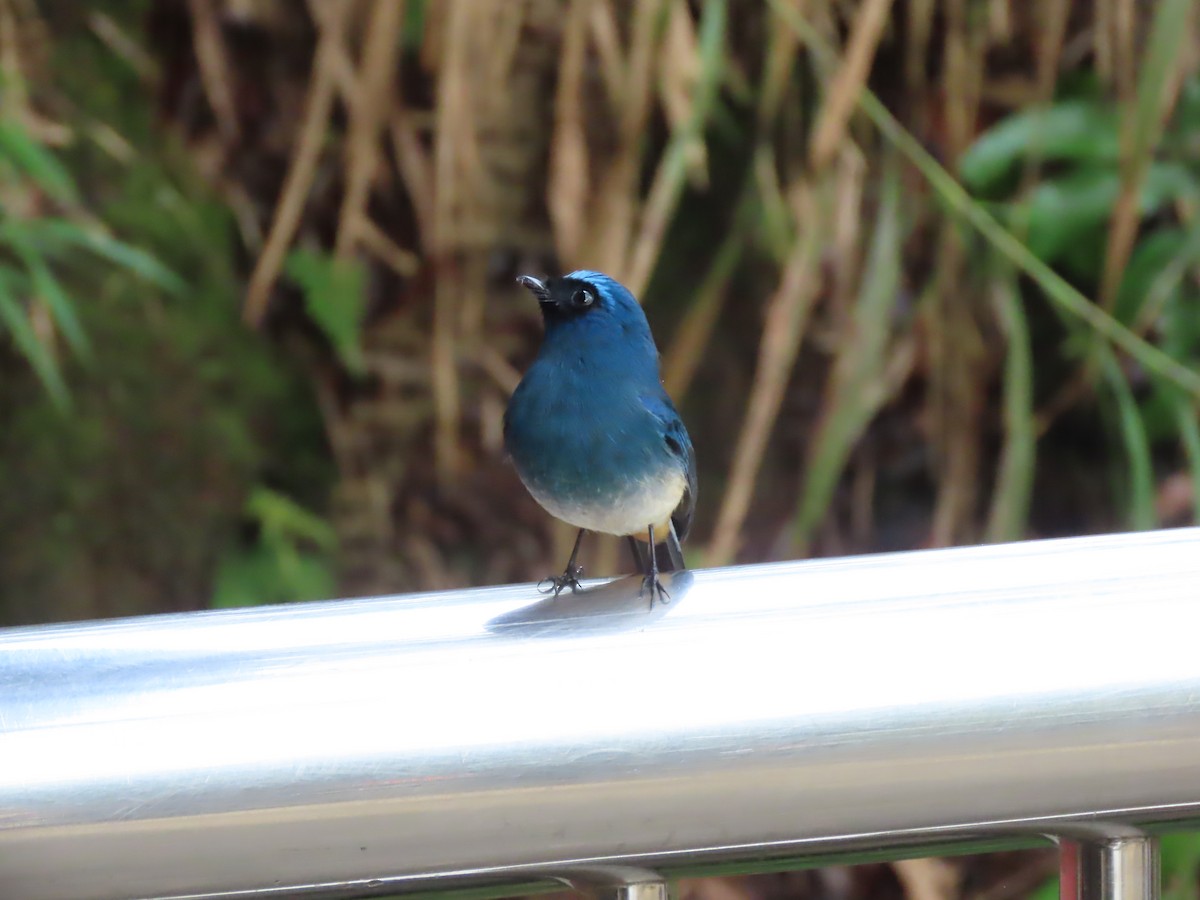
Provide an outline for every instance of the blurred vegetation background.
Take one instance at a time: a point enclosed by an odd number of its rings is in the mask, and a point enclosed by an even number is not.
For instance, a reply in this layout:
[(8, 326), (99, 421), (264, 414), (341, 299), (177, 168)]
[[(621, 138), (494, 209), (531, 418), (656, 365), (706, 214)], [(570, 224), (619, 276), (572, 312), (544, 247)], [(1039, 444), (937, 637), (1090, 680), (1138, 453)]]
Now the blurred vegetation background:
[[(613, 273), (642, 297), (663, 354), (664, 378), (691, 429), (700, 461), (700, 508), (689, 560), (700, 566), (1191, 524), (1200, 516), (1200, 27), (1192, 0), (701, 0), (111, 0), (0, 0), (0, 625), (530, 580), (558, 570), (571, 536), (535, 507), (502, 455), (502, 410), (539, 340), (538, 313), (513, 276), (589, 267)], [(1052, 893), (1053, 858), (1043, 852), (687, 883), (690, 897), (1014, 897)], [(1196, 897), (1197, 842), (1185, 837), (1165, 848), (1171, 896)], [(589, 575), (620, 571), (616, 542), (597, 540), (584, 551)]]

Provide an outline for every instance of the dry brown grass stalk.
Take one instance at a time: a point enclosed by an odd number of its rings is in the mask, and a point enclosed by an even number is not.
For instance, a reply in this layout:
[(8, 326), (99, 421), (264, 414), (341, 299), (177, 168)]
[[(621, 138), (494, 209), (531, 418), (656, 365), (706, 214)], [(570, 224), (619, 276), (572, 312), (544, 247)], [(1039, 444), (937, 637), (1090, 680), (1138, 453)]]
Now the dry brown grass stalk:
[(923, 96), (927, 79), (926, 70), (929, 48), (933, 31), (934, 17), (937, 5), (936, 0), (910, 0), (908, 7), (908, 26), (904, 60), (906, 87), (918, 97)]
[(492, 1), (451, 0), (438, 8), (444, 22), (441, 33), (434, 159), (434, 209), (431, 248), (435, 270), (433, 330), (430, 351), (434, 408), (434, 446), (436, 469), (441, 483), (447, 483), (461, 468), (462, 451), (459, 434), (462, 412), (460, 380), (456, 356), (459, 336), (459, 312), (470, 286), (464, 271), (463, 248), (471, 242), (469, 232), (476, 226), (487, 189), (476, 121), (479, 103), (473, 57), (481, 37), (481, 27), (490, 16)]
[(941, 858), (922, 858), (902, 860), (891, 863), (893, 870), (903, 886), (907, 900), (952, 900), (959, 896), (959, 872), (953, 864)]
[(718, 566), (730, 563), (739, 549), (742, 527), (749, 511), (754, 489), (769, 437), (775, 423), (808, 319), (820, 287), (818, 275), (820, 254), (829, 216), (830, 179), (824, 178), (816, 182), (800, 181), (789, 190), (792, 209), (798, 232), (779, 285), (767, 304), (756, 372), (744, 422), (740, 430), (730, 471), (728, 486), (723, 497), (705, 559), (706, 564)]
[(973, 20), (969, 13), (968, 0), (947, 0), (945, 11), (947, 20), (943, 51), (946, 69), (945, 82), (945, 115), (947, 126), (947, 154), (953, 166), (974, 139), (976, 131), (986, 50), (988, 45), (986, 23)]
[(8, 0), (0, 0), (0, 74), (3, 78), (4, 90), (0, 92), (0, 111), (11, 115), (27, 106), (28, 93), (21, 60), (21, 41), (17, 13)]
[(928, 408), (936, 462), (937, 492), (929, 543), (933, 546), (948, 546), (971, 538), (979, 492), (979, 469), (981, 458), (981, 398), (989, 377), (987, 350), (973, 308), (962, 301), (968, 290), (962, 240), (953, 224), (943, 228), (937, 266), (943, 275), (935, 286), (924, 320), (930, 359)]
[[(689, 121), (693, 112), (693, 92), (700, 75), (699, 49), (694, 25), (686, 3), (681, 0), (672, 0), (670, 7), (666, 32), (660, 51), (658, 89), (668, 126), (674, 131), (683, 128)], [(703, 159), (701, 143), (700, 166)]]
[[(806, 441), (804, 479), (792, 528), (794, 547), (807, 554), (813, 534), (827, 514), (839, 482), (869, 426), (883, 407), (909, 380), (914, 356), (912, 335), (897, 326), (905, 320), (896, 313), (903, 296), (900, 291), (902, 245), (907, 222), (900, 204), (899, 178), (894, 165), (889, 167), (882, 183), (868, 249), (860, 237), (867, 172), (865, 160), (851, 147), (844, 147), (839, 158), (832, 227), (833, 279), (829, 315), (831, 332), (824, 342), (832, 356), (820, 407)], [(857, 530), (868, 533), (870, 526), (865, 515), (860, 514)], [(869, 505), (870, 497), (858, 499), (861, 508)]]
[(413, 277), (420, 269), (420, 259), (416, 253), (401, 247), (368, 216), (363, 213), (354, 228), (362, 247), (402, 277)]
[(759, 88), (756, 112), (756, 129), (761, 136), (776, 122), (781, 103), (788, 89), (796, 62), (800, 41), (794, 30), (787, 27), (779, 21), (780, 12), (772, 7), (767, 12), (771, 26), (767, 40), (766, 56)]
[(1051, 101), (1057, 78), (1059, 65), (1063, 51), (1070, 11), (1070, 0), (1050, 0), (1039, 6), (1040, 27), (1036, 36), (1034, 50), (1037, 62), (1036, 71), (1036, 102), (1043, 104)]
[(667, 39), (663, 48), (660, 85), (664, 94), (675, 99), (665, 101), (668, 121), (673, 125), (671, 138), (659, 162), (654, 178), (642, 208), (637, 230), (628, 253), (627, 279), (631, 289), (640, 294), (648, 283), (661, 252), (666, 233), (684, 190), (687, 178), (702, 188), (707, 181), (707, 158), (703, 130), (708, 112), (705, 96), (716, 86), (704, 83), (718, 79), (724, 56), (719, 48), (712, 61), (703, 61), (692, 21), (682, 0), (676, 0), (671, 8)]
[(1112, 76), (1122, 120), (1119, 138), (1121, 162), (1121, 184), (1112, 212), (1099, 294), (1100, 304), (1109, 313), (1115, 304), (1120, 279), (1132, 250), (1140, 217), (1138, 201), (1149, 159), (1140, 157), (1137, 151), (1140, 136), (1136, 134), (1136, 71), (1135, 46), (1137, 27), (1133, 0), (1108, 0), (1112, 8), (1110, 21), (1112, 29), (1109, 39), (1112, 50)]
[(809, 148), (809, 160), (814, 169), (819, 170), (829, 163), (844, 139), (851, 115), (856, 107), (859, 95), (868, 75), (892, 5), (892, 0), (865, 0), (856, 16), (843, 59), (825, 94)]
[(236, 109), (229, 62), (213, 0), (188, 0), (188, 7), (193, 21), (193, 39), (198, 67), (207, 99), (214, 113), (218, 128), (225, 141), (232, 142), (237, 140), (241, 132)]
[(668, 154), (661, 160), (650, 189), (642, 208), (635, 236), (626, 254), (627, 261), (623, 279), (636, 296), (642, 296), (660, 256), (667, 230), (682, 193), (685, 174), (682, 160), (673, 158)]
[[(925, 321), (930, 356), (929, 419), (937, 462), (937, 494), (929, 541), (935, 546), (951, 545), (969, 537), (978, 501), (979, 467), (981, 462), (980, 399), (986, 390), (987, 355), (975, 309), (963, 299), (971, 295), (961, 231), (956, 221), (944, 220), (940, 229), (935, 281)], [(947, 5), (947, 25), (943, 51), (947, 66), (946, 91), (947, 152), (951, 160), (957, 160), (973, 140), (978, 116), (988, 24), (971, 20), (965, 0), (950, 0)]]
[(620, 94), (615, 106), (616, 147), (596, 181), (589, 213), (588, 230), (581, 252), (591, 266), (608, 272), (628, 284), (638, 294), (638, 286), (629, 282), (629, 254), (640, 204), (639, 177), (643, 160), (645, 135), (655, 96), (655, 60), (661, 40), (661, 21), (665, 12), (664, 0), (636, 0), (629, 26), (628, 50), (621, 62)]
[(433, 175), (433, 165), (428, 152), (422, 146), (413, 116), (408, 109), (399, 108), (390, 119), (390, 137), (398, 168), (408, 198), (414, 212), (419, 240), (423, 251), (429, 253), (434, 227), (435, 208)]
[(559, 258), (571, 269), (578, 258), (583, 238), (589, 190), (588, 150), (583, 118), (585, 106), (582, 81), (586, 57), (588, 29), (594, 0), (570, 0), (564, 27), (555, 101), (554, 129), (551, 144), (549, 182), (547, 188), (547, 206), (554, 230), (555, 244)]
[(348, 258), (367, 231), (367, 202), (381, 162), (377, 137), (388, 116), (404, 9), (403, 0), (375, 0), (366, 16), (363, 57), (358, 79), (360, 88), (359, 101), (351, 110), (348, 132), (344, 149), (344, 186), (335, 247), (336, 256)]
[(589, 10), (589, 33), (598, 57), (600, 73), (606, 89), (607, 101), (614, 108), (620, 103), (624, 82), (624, 72), (615, 10), (613, 6), (613, 0), (593, 0)]
[(1134, 44), (1137, 30), (1132, 0), (1118, 0), (1118, 26), (1121, 30), (1119, 39), (1118, 98), (1121, 108), (1121, 185), (1111, 218), (1099, 296), (1102, 307), (1111, 312), (1115, 306), (1122, 277), (1133, 250), (1141, 220), (1140, 199), (1145, 178), (1153, 158), (1153, 150), (1163, 134), (1182, 87), (1189, 64), (1181, 36), (1171, 70), (1150, 100), (1152, 117), (1149, 123), (1143, 121), (1144, 111), (1140, 112), (1137, 85), (1137, 63)]
[(714, 257), (712, 266), (692, 299), (667, 351), (663, 355), (663, 382), (669, 394), (680, 404), (686, 396), (694, 376), (711, 344), (718, 319), (727, 297), (729, 281), (748, 241), (745, 225), (746, 213), (753, 203), (753, 193), (747, 190), (734, 219)]
[(1113, 77), (1115, 52), (1113, 48), (1115, 3), (1111, 0), (1099, 0), (1094, 4), (1095, 18), (1092, 31), (1093, 48), (1096, 72), (1104, 80), (1110, 82)]
[(449, 267), (443, 266), (435, 286), (433, 330), (430, 354), (432, 391), (435, 413), (435, 436), (434, 441), (435, 461), (439, 477), (445, 484), (459, 471), (461, 455), (459, 439), (459, 425), (461, 417), (461, 402), (455, 346), (456, 338), (456, 308), (459, 301), (460, 279), (451, 277)]
[(478, 39), (478, 21), (491, 5), (491, 0), (476, 4), (469, 0), (450, 0), (440, 5), (440, 14), (445, 17), (438, 74), (435, 133), (433, 246), (435, 255), (440, 257), (462, 245), (472, 216), (482, 204), (478, 194), (485, 189), (479, 138), (476, 127), (477, 100), (472, 77), (473, 55)]
[(343, 27), (350, 7), (346, 3), (328, 6), (313, 62), (303, 120), (295, 144), (295, 148), (272, 219), (272, 225), (249, 280), (243, 310), (244, 319), (252, 327), (256, 327), (265, 315), (272, 291), (300, 222), (321, 154), (335, 93), (335, 84), (332, 71), (333, 60), (342, 51)]

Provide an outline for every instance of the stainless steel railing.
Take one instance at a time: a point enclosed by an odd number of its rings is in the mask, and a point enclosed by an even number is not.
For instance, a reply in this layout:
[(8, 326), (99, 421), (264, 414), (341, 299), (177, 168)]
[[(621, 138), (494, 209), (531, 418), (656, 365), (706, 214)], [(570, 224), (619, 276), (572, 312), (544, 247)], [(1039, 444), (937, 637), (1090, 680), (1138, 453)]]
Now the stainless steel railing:
[(1063, 839), (1065, 882), (1078, 897), (1153, 897), (1157, 870), (1152, 834), (1200, 819), (1200, 528), (1150, 533), (700, 571), (671, 583), (675, 601), (650, 612), (630, 579), (548, 605), (526, 586), (0, 630), (0, 896), (36, 900), (168, 897), (357, 896), (470, 885), (510, 892), (552, 878), (638, 897), (660, 896), (660, 877), (749, 864), (787, 866), (881, 849), (896, 856)]

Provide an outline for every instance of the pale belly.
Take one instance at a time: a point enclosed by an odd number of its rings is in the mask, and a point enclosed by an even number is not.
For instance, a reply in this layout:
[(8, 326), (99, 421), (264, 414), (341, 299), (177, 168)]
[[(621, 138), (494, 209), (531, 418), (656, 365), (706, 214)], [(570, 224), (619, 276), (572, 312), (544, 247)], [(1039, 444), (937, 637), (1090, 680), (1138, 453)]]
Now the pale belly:
[(666, 538), (668, 520), (682, 499), (686, 486), (684, 475), (679, 469), (671, 467), (659, 478), (647, 479), (620, 493), (563, 502), (541, 491), (534, 485), (526, 483), (527, 488), (538, 503), (551, 515), (574, 526), (591, 531), (621, 536), (645, 534), (648, 526), (654, 526), (657, 541)]

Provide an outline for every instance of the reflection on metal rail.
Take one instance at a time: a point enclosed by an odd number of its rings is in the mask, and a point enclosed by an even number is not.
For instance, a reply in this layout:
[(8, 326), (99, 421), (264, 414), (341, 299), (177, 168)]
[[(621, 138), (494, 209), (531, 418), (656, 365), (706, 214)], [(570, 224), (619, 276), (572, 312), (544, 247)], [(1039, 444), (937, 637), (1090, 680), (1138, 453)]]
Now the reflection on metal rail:
[(1156, 892), (1154, 832), (1200, 819), (1200, 528), (1150, 533), (700, 571), (669, 584), (674, 600), (649, 612), (632, 579), (548, 605), (528, 586), (167, 616), (0, 631), (0, 895), (28, 900), (169, 897), (354, 896), (467, 886), (495, 886), (499, 893), (548, 878), (632, 897), (662, 896), (658, 877), (749, 865), (780, 868), (878, 850), (896, 856), (1062, 840), (1066, 888), (1081, 897), (1143, 898)]

